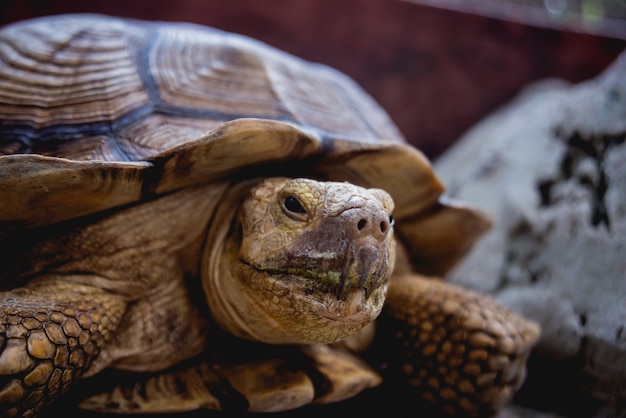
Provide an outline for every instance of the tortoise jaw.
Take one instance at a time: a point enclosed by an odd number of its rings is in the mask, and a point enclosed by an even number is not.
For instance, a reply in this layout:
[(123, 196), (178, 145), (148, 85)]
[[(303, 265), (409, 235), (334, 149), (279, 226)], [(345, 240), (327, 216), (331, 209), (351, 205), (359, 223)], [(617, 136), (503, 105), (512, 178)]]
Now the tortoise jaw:
[[(329, 277), (334, 275), (333, 283), (339, 283), (339, 273), (324, 277), (316, 270), (303, 271), (299, 269), (259, 269), (237, 257), (235, 253), (227, 249), (218, 260), (219, 264), (214, 274), (206, 276), (203, 284), (212, 318), (224, 330), (239, 338), (271, 344), (326, 344), (342, 340), (355, 333), (377, 318), (382, 309), (387, 291), (387, 279), (381, 279), (378, 286), (366, 290), (360, 287), (345, 285), (340, 293), (335, 285), (329, 284)], [(219, 277), (219, 281), (209, 279)]]
[[(305, 297), (314, 292), (327, 293), (332, 295), (339, 301), (345, 301), (351, 294), (362, 293), (365, 300), (369, 299), (375, 292), (388, 282), (391, 271), (391, 261), (387, 252), (381, 250), (380, 246), (367, 243), (363, 245), (358, 245), (342, 254), (325, 253), (325, 257), (321, 260), (309, 254), (303, 262), (293, 264), (289, 266), (269, 268), (262, 266), (256, 266), (241, 259), (240, 262), (259, 272), (288, 283), (301, 283), (302, 292)], [(284, 258), (299, 261), (292, 254)]]
[[(282, 344), (286, 343), (297, 344), (330, 343), (343, 339), (353, 334), (375, 319), (381, 313), (387, 290), (387, 280), (383, 280), (378, 287), (369, 289), (352, 286), (344, 286), (339, 293), (338, 286), (338, 274), (331, 274), (335, 278), (329, 279), (330, 275), (325, 276), (312, 272), (283, 272), (259, 270), (242, 263), (241, 268), (246, 270), (245, 276), (249, 278), (243, 289), (260, 309), (256, 317), (274, 325), (269, 331), (256, 333), (251, 339), (259, 340), (264, 342)], [(259, 325), (249, 327), (255, 331), (264, 329)]]
[[(358, 243), (354, 252), (356, 255), (356, 259), (351, 265), (354, 272), (351, 278), (350, 271), (343, 282), (353, 283), (364, 291), (366, 298), (376, 289), (382, 285), (386, 284), (391, 273), (391, 264), (389, 259), (388, 252), (382, 251), (379, 244), (368, 239), (365, 243)], [(343, 290), (341, 287), (338, 291), (338, 295), (342, 294)]]

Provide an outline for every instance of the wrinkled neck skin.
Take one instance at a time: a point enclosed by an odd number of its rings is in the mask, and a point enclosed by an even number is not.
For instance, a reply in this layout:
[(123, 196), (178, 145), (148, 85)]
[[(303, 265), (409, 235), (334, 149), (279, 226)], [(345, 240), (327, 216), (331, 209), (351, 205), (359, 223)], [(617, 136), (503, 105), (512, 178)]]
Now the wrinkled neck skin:
[(238, 255), (238, 250), (232, 246), (239, 235), (238, 216), (242, 200), (249, 194), (251, 189), (258, 181), (253, 180), (234, 185), (224, 196), (210, 227), (202, 259), (201, 278), (207, 301), (212, 317), (221, 328), (239, 337), (262, 342), (263, 339), (255, 338), (254, 333), (245, 319), (251, 316), (248, 298), (242, 282), (232, 273), (230, 264)]
[[(341, 340), (355, 333), (377, 317), (382, 308), (395, 256), (395, 246), (390, 215), (394, 204), (385, 192), (374, 189), (353, 189), (353, 185), (272, 178), (262, 181), (248, 181), (233, 186), (221, 202), (209, 232), (203, 256), (202, 279), (211, 315), (221, 328), (240, 338), (272, 344), (300, 344), (329, 343)], [(288, 198), (297, 197), (301, 206), (294, 207)], [(295, 209), (294, 214), (285, 207)]]

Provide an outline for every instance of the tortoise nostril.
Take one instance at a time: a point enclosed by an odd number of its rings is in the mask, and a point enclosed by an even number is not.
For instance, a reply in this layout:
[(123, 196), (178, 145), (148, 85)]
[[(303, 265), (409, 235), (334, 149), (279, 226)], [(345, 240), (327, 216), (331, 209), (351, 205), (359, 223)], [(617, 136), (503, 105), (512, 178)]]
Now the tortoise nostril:
[(380, 219), (373, 219), (361, 218), (357, 223), (356, 227), (360, 234), (371, 234), (375, 236), (382, 234), (382, 238), (387, 234), (389, 230), (391, 225), (386, 218)]

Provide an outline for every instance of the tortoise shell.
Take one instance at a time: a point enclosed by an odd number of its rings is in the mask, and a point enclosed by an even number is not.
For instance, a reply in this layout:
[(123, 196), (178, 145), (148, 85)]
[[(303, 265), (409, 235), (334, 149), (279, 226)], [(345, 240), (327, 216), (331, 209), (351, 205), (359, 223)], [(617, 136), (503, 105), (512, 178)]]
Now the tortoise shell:
[(386, 113), (352, 79), (324, 65), (304, 61), (249, 38), (191, 24), (143, 22), (95, 15), (73, 15), (38, 19), (7, 26), (0, 31), (0, 155), (0, 237), (20, 229), (46, 225), (137, 202), (181, 188), (227, 176), (266, 176), (270, 173), (291, 173), (385, 189), (394, 198), (397, 230), (406, 243), (420, 272), (441, 275), (461, 256), (488, 224), (477, 211), (441, 199), (443, 188), (423, 154), (408, 145)]

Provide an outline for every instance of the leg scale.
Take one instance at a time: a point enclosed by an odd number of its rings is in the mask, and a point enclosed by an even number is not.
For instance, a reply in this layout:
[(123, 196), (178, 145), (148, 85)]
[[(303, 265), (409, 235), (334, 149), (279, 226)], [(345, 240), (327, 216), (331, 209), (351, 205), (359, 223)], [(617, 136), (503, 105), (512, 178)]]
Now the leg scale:
[(384, 311), (379, 322), (379, 330), (375, 347), (388, 358), (389, 367), (424, 399), (437, 405), (445, 412), (453, 414), (478, 415), (489, 414), (511, 399), (525, 377), (525, 364), (531, 348), (539, 334), (538, 326), (503, 307), (491, 298), (436, 280), (414, 275), (395, 277), (391, 282)]
[(0, 416), (32, 416), (69, 389), (71, 382), (85, 373), (121, 319), (124, 309), (124, 303), (99, 290), (83, 287), (73, 288), (49, 286), (29, 289), (22, 288), (0, 294)]

